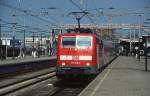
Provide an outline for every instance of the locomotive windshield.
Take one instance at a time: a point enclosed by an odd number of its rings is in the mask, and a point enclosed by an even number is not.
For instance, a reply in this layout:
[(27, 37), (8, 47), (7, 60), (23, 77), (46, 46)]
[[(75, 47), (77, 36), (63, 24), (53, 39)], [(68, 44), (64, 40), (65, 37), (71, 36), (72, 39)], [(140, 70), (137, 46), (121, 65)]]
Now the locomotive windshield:
[(77, 47), (82, 48), (90, 48), (91, 46), (91, 37), (87, 37), (79, 36), (77, 39)]
[(73, 37), (68, 36), (64, 36), (62, 39), (62, 46), (65, 48), (90, 48), (91, 47), (91, 43), (92, 37), (86, 36), (71, 36)]
[(62, 41), (62, 45), (64, 48), (67, 47), (71, 47), (71, 48), (76, 46), (76, 37), (63, 37)]

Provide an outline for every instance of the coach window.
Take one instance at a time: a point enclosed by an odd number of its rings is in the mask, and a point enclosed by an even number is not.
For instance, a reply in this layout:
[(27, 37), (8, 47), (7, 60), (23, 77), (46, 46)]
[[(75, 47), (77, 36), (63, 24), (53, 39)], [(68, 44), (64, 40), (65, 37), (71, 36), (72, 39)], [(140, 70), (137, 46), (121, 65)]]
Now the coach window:
[(65, 48), (69, 48), (72, 47), (70, 48), (75, 47), (76, 43), (76, 37), (63, 37), (62, 40), (62, 46)]
[(80, 48), (90, 48), (91, 46), (91, 39), (93, 38), (89, 37), (78, 37), (77, 40), (77, 47)]

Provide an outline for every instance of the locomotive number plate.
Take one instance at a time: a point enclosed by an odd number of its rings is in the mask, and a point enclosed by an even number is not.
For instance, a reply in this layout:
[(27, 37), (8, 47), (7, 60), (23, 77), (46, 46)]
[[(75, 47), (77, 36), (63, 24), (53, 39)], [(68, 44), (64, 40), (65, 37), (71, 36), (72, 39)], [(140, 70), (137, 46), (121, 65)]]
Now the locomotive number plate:
[(79, 60), (79, 56), (73, 56), (73, 58), (71, 59), (75, 60)]

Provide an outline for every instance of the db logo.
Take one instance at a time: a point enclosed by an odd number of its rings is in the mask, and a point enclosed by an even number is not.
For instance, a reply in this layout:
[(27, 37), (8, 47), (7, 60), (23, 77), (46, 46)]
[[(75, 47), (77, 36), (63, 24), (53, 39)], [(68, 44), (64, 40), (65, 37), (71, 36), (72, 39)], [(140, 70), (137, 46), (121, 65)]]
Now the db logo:
[(73, 60), (79, 60), (79, 56), (73, 56)]

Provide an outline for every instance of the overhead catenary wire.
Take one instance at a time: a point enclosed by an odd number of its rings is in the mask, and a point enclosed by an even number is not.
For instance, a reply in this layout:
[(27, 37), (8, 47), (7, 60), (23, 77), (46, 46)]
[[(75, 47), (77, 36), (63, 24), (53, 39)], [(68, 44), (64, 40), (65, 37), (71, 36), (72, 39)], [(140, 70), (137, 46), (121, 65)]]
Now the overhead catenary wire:
[[(85, 10), (84, 10), (77, 4), (72, 0), (69, 0), (70, 2), (80, 10), (83, 12), (85, 12)], [(91, 22), (91, 23), (96, 24), (91, 17), (87, 14), (85, 14)]]
[(12, 6), (2, 2), (0, 4), (1, 5), (8, 8), (16, 10), (20, 12), (22, 12), (35, 18), (43, 21), (49, 24), (50, 23), (56, 26), (58, 26), (58, 25), (55, 21), (55, 23), (48, 20), (42, 18), (36, 15), (30, 13), (35, 13), (33, 11), (29, 10), (23, 10), (23, 9)]
[[(16, 23), (16, 28), (18, 25), (18, 29), (19, 27), (22, 28), (20, 27), (25, 28), (36, 30), (41, 30), (47, 32), (49, 31), (45, 30), (44, 30), (40, 28), (28, 26), (26, 26)], [(6, 24), (3, 25), (10, 25), (14, 24), (3, 20), (1, 21)]]
[[(31, 32), (42, 33), (40, 32), (44, 33), (48, 33), (48, 34), (52, 33), (47, 30), (44, 30), (40, 28), (36, 28), (34, 27), (21, 25), (16, 23), (16, 32), (23, 33), (23, 30), (19, 28), (25, 28), (25, 30), (29, 30), (26, 32)], [(1, 27), (5, 27), (13, 29), (12, 28), (12, 26), (9, 26), (13, 24), (14, 23), (10, 23), (6, 21), (2, 20), (1, 22), (3, 22), (3, 26)], [(10, 31), (5, 31), (6, 32), (12, 32)], [(4, 32), (4, 31), (3, 31), (3, 32)]]

